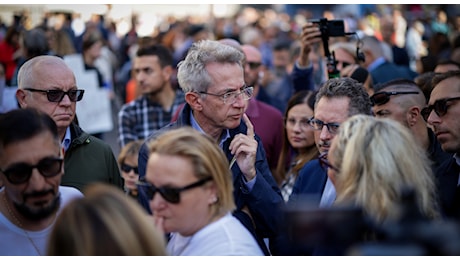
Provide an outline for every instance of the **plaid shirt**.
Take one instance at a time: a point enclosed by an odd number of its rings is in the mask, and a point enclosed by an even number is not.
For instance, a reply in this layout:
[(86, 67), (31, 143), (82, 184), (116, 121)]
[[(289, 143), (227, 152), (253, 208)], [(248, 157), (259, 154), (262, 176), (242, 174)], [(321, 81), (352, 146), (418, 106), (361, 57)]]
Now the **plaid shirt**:
[(142, 96), (126, 104), (124, 104), (118, 114), (119, 128), (118, 126), (119, 133), (118, 140), (121, 147), (125, 146), (128, 142), (139, 139), (144, 140), (156, 130), (157, 130), (171, 122), (172, 117), (185, 101), (185, 96), (182, 90), (177, 90), (176, 93), (175, 99), (171, 108), (170, 111), (164, 111), (162, 106), (153, 102), (145, 96)]

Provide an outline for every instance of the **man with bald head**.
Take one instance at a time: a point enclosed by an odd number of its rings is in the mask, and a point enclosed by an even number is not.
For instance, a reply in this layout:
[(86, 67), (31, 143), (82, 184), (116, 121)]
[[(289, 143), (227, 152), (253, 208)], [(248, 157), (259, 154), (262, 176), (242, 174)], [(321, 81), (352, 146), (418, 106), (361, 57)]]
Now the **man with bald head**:
[[(276, 168), (282, 145), (283, 129), (284, 126), (282, 113), (276, 108), (255, 98), (249, 100), (246, 113), (251, 121), (254, 125), (255, 131), (261, 138), (265, 150), (268, 163), (272, 171)], [(242, 45), (241, 48), (245, 55), (244, 76), (246, 84), (254, 88), (254, 96), (257, 96), (260, 90), (259, 79), (259, 73), (261, 69), (262, 56), (260, 50), (251, 45)]]
[(432, 168), (434, 173), (440, 164), (453, 155), (443, 151), (432, 130), (427, 125), (422, 116), (421, 111), (426, 105), (426, 99), (422, 91), (413, 80), (399, 79), (393, 80), (379, 86), (374, 95), (371, 96), (373, 108), (373, 114), (377, 117), (383, 117), (390, 118), (399, 122), (410, 130), (419, 144), (427, 151), (430, 158), (433, 162)]
[(81, 101), (84, 95), (84, 90), (78, 89), (73, 71), (67, 66), (63, 59), (56, 56), (42, 55), (31, 59), (23, 64), (18, 73), (18, 89), (16, 93), (16, 97), (21, 108), (36, 108), (48, 114), (57, 124), (59, 136), (64, 154), (64, 173), (61, 185), (74, 187), (81, 190), (88, 184), (92, 182), (105, 182), (123, 188), (123, 184), (116, 159), (110, 146), (101, 140), (83, 131), (76, 122), (76, 102)]

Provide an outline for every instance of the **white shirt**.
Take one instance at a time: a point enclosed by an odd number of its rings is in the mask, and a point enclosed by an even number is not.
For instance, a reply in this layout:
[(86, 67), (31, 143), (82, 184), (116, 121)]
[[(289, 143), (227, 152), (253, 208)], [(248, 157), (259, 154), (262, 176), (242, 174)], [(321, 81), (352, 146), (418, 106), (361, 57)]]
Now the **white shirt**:
[(172, 233), (170, 241), (168, 242), (167, 249), (168, 253), (172, 256), (186, 255), (191, 256), (233, 256), (237, 255), (246, 256), (263, 256), (263, 253), (255, 239), (245, 227), (241, 223), (241, 222), (229, 213), (217, 221), (216, 221), (207, 225), (193, 235), (188, 237), (184, 237), (178, 233)]
[[(22, 228), (20, 228), (8, 220), (4, 215), (0, 213), (0, 255), (7, 256), (22, 256), (45, 255), (47, 251), (47, 243), (48, 237), (52, 229), (54, 223), (43, 230), (37, 231), (27, 231), (28, 237)], [(59, 211), (69, 202), (73, 199), (83, 197), (83, 194), (75, 188), (71, 187), (60, 186), (59, 190), (61, 194), (61, 203)], [(30, 238), (33, 242), (33, 243), (28, 239)], [(37, 248), (35, 250), (34, 243)], [(38, 248), (39, 252), (36, 252)]]
[(334, 202), (336, 198), (336, 192), (335, 188), (333, 184), (329, 178), (327, 178), (327, 181), (321, 198), (319, 206), (320, 208), (331, 207)]

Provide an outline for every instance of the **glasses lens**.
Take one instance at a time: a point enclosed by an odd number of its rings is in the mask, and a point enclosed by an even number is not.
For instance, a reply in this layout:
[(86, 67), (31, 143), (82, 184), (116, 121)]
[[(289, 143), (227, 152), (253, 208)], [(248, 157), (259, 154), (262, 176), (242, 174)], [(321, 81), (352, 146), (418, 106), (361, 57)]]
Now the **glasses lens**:
[(137, 174), (138, 174), (138, 167), (134, 167), (126, 164), (122, 164), (121, 166), (121, 170), (128, 173), (132, 170)]
[(388, 102), (389, 100), (389, 96), (385, 93), (376, 93), (370, 98), (373, 105), (382, 105)]
[(167, 201), (171, 203), (176, 204), (180, 202), (180, 193), (177, 189), (164, 187), (158, 189), (163, 198)]
[(77, 90), (71, 90), (67, 93), (68, 95), (70, 100), (73, 102), (77, 101)]
[(426, 107), (422, 109), (421, 114), (424, 120), (427, 122), (427, 120), (430, 114), (431, 114), (432, 108), (433, 107)]
[(439, 100), (435, 102), (433, 106), (434, 108), (434, 110), (438, 116), (444, 116), (447, 112), (447, 104), (446, 100)]
[(314, 120), (310, 120), (310, 125), (316, 130), (322, 130), (323, 126), (324, 126), (324, 122), (320, 121), (322, 120), (312, 119)]
[(48, 158), (41, 160), (37, 166), (37, 168), (42, 175), (46, 177), (51, 177), (55, 176), (61, 172), (62, 160), (63, 159), (55, 158)]
[(242, 91), (243, 95), (246, 100), (251, 98), (253, 93), (253, 87), (248, 87), (246, 88)]
[(48, 90), (47, 95), (48, 101), (53, 102), (58, 102), (62, 101), (63, 98), (65, 94), (65, 92), (61, 90)]
[(76, 92), (76, 100), (71, 100), (74, 101), (81, 101), (83, 97), (84, 91), (85, 90), (75, 90)]
[(18, 164), (4, 171), (4, 173), (6, 176), (9, 182), (13, 184), (20, 184), (26, 182), (30, 177), (32, 172), (32, 168), (30, 165), (24, 164)]
[(261, 64), (262, 63), (254, 62), (248, 62), (248, 64), (250, 68), (251, 69), (253, 70), (259, 68)]

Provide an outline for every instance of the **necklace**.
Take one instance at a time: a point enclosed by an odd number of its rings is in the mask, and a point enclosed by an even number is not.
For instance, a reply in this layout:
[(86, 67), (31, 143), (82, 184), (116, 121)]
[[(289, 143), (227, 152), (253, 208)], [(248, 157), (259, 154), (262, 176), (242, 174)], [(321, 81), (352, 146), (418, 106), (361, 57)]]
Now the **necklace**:
[(20, 221), (12, 211), (9, 206), (7, 201), (5, 197), (6, 196), (4, 193), (3, 200), (6, 206), (7, 210), (9, 214), (14, 220), (18, 225), (20, 229), (22, 229), (26, 236), (37, 252), (39, 256), (43, 256), (42, 255), (40, 251), (37, 246), (33, 240), (29, 235), (29, 234), (24, 228), (21, 221)]

